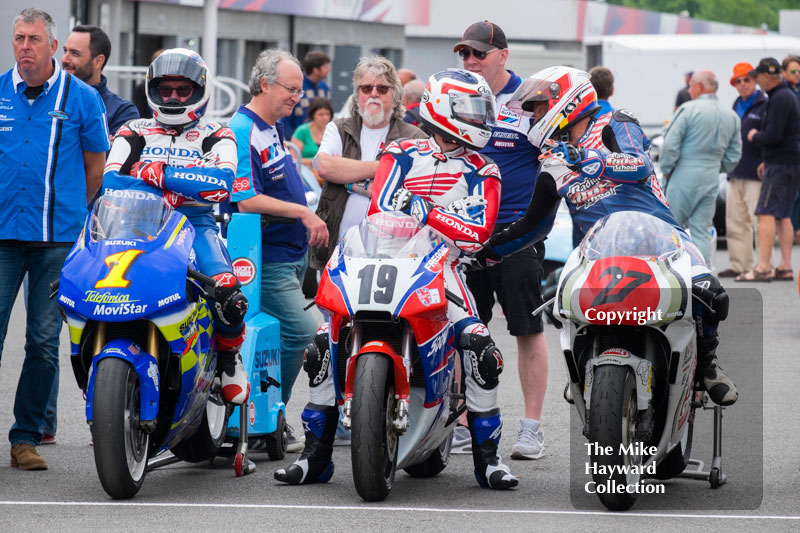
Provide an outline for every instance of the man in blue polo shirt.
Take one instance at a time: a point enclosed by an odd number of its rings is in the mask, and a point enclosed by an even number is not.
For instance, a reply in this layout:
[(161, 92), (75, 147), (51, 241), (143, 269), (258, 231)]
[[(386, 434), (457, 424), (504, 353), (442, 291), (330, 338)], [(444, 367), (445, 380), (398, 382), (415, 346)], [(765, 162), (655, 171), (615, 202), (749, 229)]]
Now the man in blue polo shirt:
[[(533, 316), (531, 312), (541, 305), (541, 278), (543, 274), (544, 243), (517, 252), (500, 263), (486, 269), (467, 273), (467, 283), (475, 299), (480, 319), (488, 326), (496, 296), (506, 318), (509, 332), (517, 341), (519, 374), (524, 401), (524, 416), (520, 421), (517, 441), (512, 449), (512, 459), (538, 459), (544, 454), (544, 439), (540, 423), (547, 382), (548, 362), (541, 315)], [(454, 50), (461, 57), (465, 69), (482, 75), (489, 84), (496, 98), (498, 115), (491, 139), (481, 153), (491, 158), (499, 167), (503, 180), (500, 204), (495, 232), (501, 231), (524, 214), (534, 189), (539, 152), (527, 139), (528, 119), (513, 112), (505, 105), (522, 82), (521, 78), (504, 67), (509, 53), (506, 36), (500, 27), (487, 20), (469, 25)], [(457, 427), (454, 433), (453, 453), (467, 453), (471, 448), (470, 436), (466, 428)]]
[[(301, 368), (304, 349), (314, 336), (317, 325), (312, 314), (304, 312), (305, 300), (300, 287), (308, 264), (307, 245), (320, 246), (328, 243), (328, 233), (325, 223), (308, 208), (301, 179), (292, 157), (284, 148), (283, 125), (277, 121), (289, 115), (303, 94), (303, 75), (297, 60), (288, 52), (271, 49), (261, 53), (252, 72), (249, 86), (252, 97), (249, 103), (240, 107), (229, 123), (237, 139), (238, 164), (232, 200), (239, 212), (259, 213), (298, 219), (294, 224), (280, 224), (267, 227), (262, 233), (262, 272), (261, 309), (279, 319), (281, 326), (281, 369), (282, 401), (288, 404), (293, 385)], [(300, 451), (302, 444), (292, 433), (288, 451)]]
[(31, 8), (22, 11), (14, 20), (13, 46), (16, 62), (14, 68), (0, 76), (0, 187), (5, 193), (5, 208), (0, 211), (0, 347), (5, 339), (12, 307), (25, 273), (29, 279), (26, 355), (16, 393), (14, 409), (15, 422), (10, 431), (11, 466), (26, 470), (47, 469), (47, 464), (34, 448), (42, 437), (41, 428), (57, 366), (61, 321), (55, 301), (49, 299), (49, 283), (57, 279), (65, 257), (79, 234), (87, 212), (86, 205), (101, 184), (105, 153), (109, 147), (104, 105), (94, 89), (64, 71), (53, 57), (57, 49), (55, 24), (51, 16), (42, 10)]

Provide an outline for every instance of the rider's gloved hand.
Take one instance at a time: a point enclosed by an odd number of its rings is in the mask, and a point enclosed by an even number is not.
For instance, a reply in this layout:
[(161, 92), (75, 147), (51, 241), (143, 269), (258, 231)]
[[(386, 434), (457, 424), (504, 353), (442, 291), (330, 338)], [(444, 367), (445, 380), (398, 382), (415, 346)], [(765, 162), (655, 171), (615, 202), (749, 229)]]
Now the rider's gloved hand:
[(585, 158), (585, 154), (584, 149), (565, 142), (560, 142), (546, 141), (547, 150), (538, 157), (540, 161), (552, 158), (557, 158), (564, 161), (565, 165), (571, 170), (575, 172), (580, 172), (580, 164)]
[(485, 211), (487, 203), (486, 198), (476, 195), (475, 195), (456, 200), (449, 205), (447, 210), (465, 218), (478, 219), (482, 216)]
[(483, 248), (473, 255), (472, 258), (471, 266), (477, 269), (483, 269), (498, 264), (502, 261), (502, 257), (497, 254), (489, 243), (486, 243)]
[(404, 212), (409, 214), (417, 220), (421, 224), (425, 224), (427, 219), (428, 214), (433, 207), (431, 203), (403, 188), (394, 193), (392, 200), (392, 207), (394, 211)]
[(140, 161), (135, 163), (131, 166), (130, 173), (131, 176), (142, 180), (160, 189), (163, 189), (164, 177), (164, 167), (167, 165), (163, 162), (150, 162), (148, 163)]
[(164, 190), (162, 197), (164, 202), (171, 207), (176, 208), (183, 204), (188, 198), (178, 193), (173, 192), (168, 190)]

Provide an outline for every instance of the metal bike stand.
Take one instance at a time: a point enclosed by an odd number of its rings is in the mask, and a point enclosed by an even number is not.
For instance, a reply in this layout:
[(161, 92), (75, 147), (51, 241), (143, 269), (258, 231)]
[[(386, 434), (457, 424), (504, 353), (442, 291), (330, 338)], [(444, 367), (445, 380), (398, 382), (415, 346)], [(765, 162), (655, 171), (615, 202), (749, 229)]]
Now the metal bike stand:
[(256, 470), (256, 464), (248, 458), (248, 422), (246, 408), (247, 410), (247, 399), (243, 404), (239, 406), (240, 416), (239, 440), (236, 449), (236, 453), (234, 461), (234, 467), (237, 477), (249, 474)]
[[(721, 470), (722, 440), (722, 415), (723, 407), (715, 405), (712, 409), (703, 405), (703, 410), (713, 409), (714, 413), (713, 448), (713, 456), (710, 470), (706, 471), (703, 469), (705, 465), (703, 461), (691, 458), (688, 462), (687, 469), (678, 476), (679, 477), (709, 481), (712, 489), (715, 489), (723, 485), (727, 482), (727, 476)], [(689, 470), (690, 467), (696, 467), (695, 469)]]

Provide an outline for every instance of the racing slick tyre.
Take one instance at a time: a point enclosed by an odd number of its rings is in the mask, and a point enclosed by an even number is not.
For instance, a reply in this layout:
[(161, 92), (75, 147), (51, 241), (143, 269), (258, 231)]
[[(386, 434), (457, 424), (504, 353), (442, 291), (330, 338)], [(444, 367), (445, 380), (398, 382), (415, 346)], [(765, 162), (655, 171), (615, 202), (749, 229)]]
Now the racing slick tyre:
[(287, 428), (285, 418), (283, 411), (279, 411), (277, 416), (276, 431), (268, 435), (265, 440), (266, 444), (266, 450), (271, 461), (283, 459), (286, 453), (288, 444), (288, 439)]
[[(591, 462), (598, 467), (592, 475), (596, 487), (617, 487), (621, 484), (627, 487), (638, 485), (642, 474), (632, 472), (631, 467), (642, 465), (642, 456), (622, 452), (621, 446), (629, 447), (635, 442), (637, 409), (636, 382), (634, 372), (627, 366), (604, 365), (595, 367), (590, 403), (588, 439), (602, 447), (610, 447), (615, 453), (591, 455)], [(601, 492), (597, 490), (597, 495), (604, 506), (613, 511), (627, 510), (634, 504), (638, 496), (636, 492)], [(623, 467), (627, 472), (616, 472), (610, 476), (602, 471), (602, 466), (609, 467), (616, 466)]]
[(205, 461), (214, 458), (225, 440), (229, 416), (232, 411), (232, 407), (227, 406), (224, 402), (220, 392), (216, 391), (210, 394), (206, 404), (205, 413), (197, 430), (190, 436), (171, 448), (172, 453), (183, 461), (194, 463)]
[(359, 495), (366, 501), (381, 501), (387, 497), (393, 485), (397, 463), (398, 445), (399, 436), (395, 430), (392, 422), (395, 409), (394, 383), (390, 360), (382, 354), (371, 353), (358, 356), (353, 393), (353, 407), (351, 437), (351, 450), (354, 484)]
[(452, 443), (452, 432), (451, 431), (439, 446), (426, 460), (421, 463), (407, 467), (404, 469), (411, 477), (420, 478), (432, 477), (443, 471), (448, 464), (450, 459)]
[(140, 402), (140, 387), (137, 373), (127, 361), (113, 357), (108, 357), (98, 362), (94, 388), (93, 422), (91, 428), (95, 461), (100, 481), (105, 491), (114, 499), (130, 499), (140, 490), (145, 477), (148, 457), (149, 437), (139, 426)]

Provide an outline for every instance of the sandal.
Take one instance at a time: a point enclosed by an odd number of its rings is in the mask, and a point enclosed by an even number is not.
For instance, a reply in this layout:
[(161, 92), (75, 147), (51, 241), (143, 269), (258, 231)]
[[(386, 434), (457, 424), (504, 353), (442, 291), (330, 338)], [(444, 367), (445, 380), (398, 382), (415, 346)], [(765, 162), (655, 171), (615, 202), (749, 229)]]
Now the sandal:
[(717, 277), (734, 277), (738, 276), (743, 273), (741, 272), (735, 271), (734, 269), (730, 268), (727, 269), (722, 271), (718, 273)]
[(776, 268), (775, 273), (774, 279), (778, 281), (793, 281), (794, 277), (793, 276), (793, 269), (784, 269)]
[(770, 282), (775, 279), (775, 273), (773, 269), (767, 272), (761, 272), (755, 269), (751, 270), (753, 271), (743, 273), (737, 276), (735, 279), (736, 282)]

